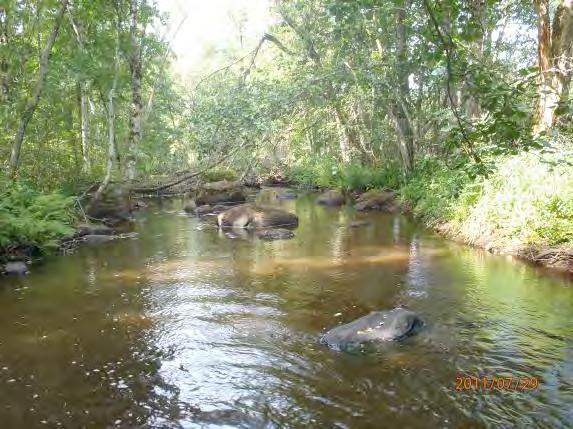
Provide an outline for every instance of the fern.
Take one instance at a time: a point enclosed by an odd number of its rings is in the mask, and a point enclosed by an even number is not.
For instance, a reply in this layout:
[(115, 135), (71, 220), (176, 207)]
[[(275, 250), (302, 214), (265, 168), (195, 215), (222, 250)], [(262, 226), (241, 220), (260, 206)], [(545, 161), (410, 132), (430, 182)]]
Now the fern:
[(10, 183), (6, 181), (0, 181), (0, 253), (9, 246), (16, 245), (37, 247), (42, 251), (48, 251), (56, 247), (60, 239), (73, 233), (72, 225), (77, 217), (73, 208), (74, 204), (74, 198), (65, 196), (60, 193), (55, 192), (47, 194), (43, 194), (31, 187), (21, 183)]

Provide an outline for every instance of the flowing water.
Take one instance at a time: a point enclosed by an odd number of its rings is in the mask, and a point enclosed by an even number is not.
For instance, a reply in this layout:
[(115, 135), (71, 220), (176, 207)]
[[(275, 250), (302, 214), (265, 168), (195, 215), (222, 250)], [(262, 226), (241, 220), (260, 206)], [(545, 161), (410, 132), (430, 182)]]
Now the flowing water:
[[(316, 206), (310, 194), (293, 201), (277, 202), (272, 188), (259, 194), (258, 200), (296, 212), (301, 220), (294, 239), (267, 243), (242, 232), (224, 233), (205, 221), (183, 214), (181, 201), (158, 201), (139, 214), (135, 227), (140, 237), (79, 248), (72, 256), (54, 257), (25, 278), (0, 280), (0, 428), (65, 427), (69, 428), (144, 427), (173, 428), (218, 427), (422, 428), (445, 427), (573, 427), (573, 284), (565, 278), (552, 276), (523, 263), (445, 241), (400, 215), (356, 214), (350, 208), (335, 209)], [(369, 312), (401, 306), (417, 311), (427, 324), (418, 335), (397, 343), (389, 343), (373, 354), (338, 353), (321, 345), (318, 340), (323, 331)], [(489, 388), (493, 377), (512, 377), (513, 381), (532, 380), (525, 388)], [(369, 219), (370, 225), (351, 229), (349, 222), (356, 218)], [(478, 387), (468, 380), (457, 377), (477, 377)]]

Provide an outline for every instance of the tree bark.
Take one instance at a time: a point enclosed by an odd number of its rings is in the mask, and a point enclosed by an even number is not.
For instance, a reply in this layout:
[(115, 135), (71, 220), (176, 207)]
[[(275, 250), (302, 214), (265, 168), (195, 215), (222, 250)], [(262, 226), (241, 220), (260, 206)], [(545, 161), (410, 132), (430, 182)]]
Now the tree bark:
[(19, 166), (22, 145), (27, 127), (39, 102), (44, 86), (49, 63), (49, 60), (53, 45), (56, 39), (62, 20), (64, 14), (68, 4), (68, 0), (62, 0), (55, 18), (54, 24), (41, 56), (38, 74), (32, 94), (25, 107), (24, 111), (21, 116), (20, 123), (17, 130), (11, 153), (9, 166), (10, 170), (10, 174), (13, 178), (16, 174)]
[(89, 152), (89, 123), (87, 83), (83, 80), (78, 83), (80, 115), (80, 132), (82, 155), (82, 172), (85, 174), (89, 172), (91, 167)]
[[(89, 123), (88, 94), (89, 84), (85, 78), (78, 77), (78, 83), (80, 122), (80, 134), (82, 154), (82, 173), (86, 174), (90, 171), (91, 167), (89, 152)], [(81, 24), (75, 22), (72, 16), (72, 10), (71, 5), (68, 9), (68, 13), (73, 31), (75, 35), (78, 46), (81, 52), (85, 54), (85, 48), (84, 37)]]
[[(469, 4), (471, 16), (471, 21), (477, 29), (473, 31), (472, 40), (469, 44), (473, 55), (479, 61), (483, 60), (486, 41), (485, 24), (487, 13), (487, 6), (485, 0), (471, 0)], [(471, 92), (471, 88), (473, 83), (466, 78), (461, 89), (463, 96), (461, 97), (466, 117), (472, 119), (478, 118), (481, 114), (480, 106), (476, 97)]]
[(409, 1), (405, 0), (396, 10), (396, 45), (398, 89), (398, 93), (391, 108), (398, 135), (403, 167), (405, 172), (410, 172), (414, 166), (414, 138), (413, 127), (408, 114), (410, 93), (409, 82), (409, 67), (407, 49), (407, 35), (405, 22), (406, 14), (406, 9), (409, 5)]
[[(8, 62), (4, 54), (0, 59), (0, 99), (3, 103), (7, 103), (9, 94), (9, 67)], [(8, 29), (9, 25), (8, 18), (8, 10), (4, 7), (0, 7), (0, 44), (3, 48), (3, 51), (7, 47), (9, 42)]]
[(554, 16), (553, 23), (550, 22), (549, 0), (535, 0), (535, 5), (538, 17), (538, 63), (540, 75), (538, 89), (538, 101), (534, 131), (538, 133), (549, 133), (553, 128), (556, 121), (556, 111), (560, 104), (567, 99), (573, 63), (572, 59), (573, 39), (573, 0), (560, 0)]
[(126, 159), (125, 178), (130, 181), (135, 179), (136, 173), (137, 152), (140, 145), (142, 134), (141, 134), (143, 106), (141, 91), (142, 69), (142, 62), (141, 39), (138, 29), (138, 18), (140, 5), (138, 4), (138, 0), (130, 0), (130, 49), (129, 60), (131, 80), (131, 101), (128, 145)]
[(117, 150), (115, 134), (115, 96), (119, 72), (119, 55), (120, 35), (119, 12), (118, 13), (117, 32), (115, 44), (114, 59), (114, 69), (112, 83), (108, 91), (107, 108), (108, 136), (108, 150), (104, 180), (103, 180), (94, 196), (93, 201), (94, 202), (98, 201), (111, 179), (114, 162), (117, 158)]

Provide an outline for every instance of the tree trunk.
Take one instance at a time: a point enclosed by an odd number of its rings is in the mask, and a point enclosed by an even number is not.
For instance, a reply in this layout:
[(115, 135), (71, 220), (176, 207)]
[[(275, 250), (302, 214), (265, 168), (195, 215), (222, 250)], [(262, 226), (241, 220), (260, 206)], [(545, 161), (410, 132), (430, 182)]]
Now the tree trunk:
[(556, 118), (556, 110), (567, 97), (571, 78), (572, 65), (573, 31), (573, 0), (561, 0), (556, 10), (552, 24), (550, 20), (549, 7), (549, 0), (534, 0), (538, 17), (538, 64), (540, 73), (538, 91), (539, 100), (538, 101), (534, 131), (538, 133), (546, 133), (551, 131), (555, 124)]
[(338, 106), (335, 106), (334, 112), (335, 120), (337, 126), (339, 138), (339, 147), (341, 159), (343, 163), (347, 163), (351, 161), (350, 150), (350, 142), (348, 132), (347, 125), (340, 109)]
[(49, 62), (49, 58), (62, 21), (63, 16), (69, 0), (62, 0), (58, 11), (55, 18), (54, 24), (41, 56), (38, 74), (31, 98), (29, 99), (21, 116), (20, 123), (17, 130), (11, 153), (9, 166), (10, 170), (10, 174), (13, 178), (16, 175), (19, 164), (22, 145), (26, 129), (30, 121), (39, 102), (44, 86)]
[(108, 152), (104, 179), (100, 185), (94, 197), (93, 202), (98, 201), (111, 179), (114, 162), (117, 158), (117, 149), (115, 135), (115, 96), (119, 72), (119, 56), (120, 30), (119, 17), (118, 15), (117, 31), (114, 56), (114, 72), (111, 86), (108, 91), (107, 110), (108, 134)]
[[(90, 171), (91, 167), (89, 152), (89, 118), (88, 103), (89, 105), (88, 94), (89, 84), (85, 79), (78, 76), (79, 109), (80, 115), (80, 133), (82, 153), (82, 173), (86, 174)], [(81, 21), (76, 24), (72, 15), (72, 7), (70, 6), (68, 10), (71, 25), (75, 35), (80, 51), (85, 55), (85, 48), (83, 28)]]
[(141, 93), (142, 65), (141, 38), (138, 29), (138, 0), (130, 0), (130, 38), (131, 44), (129, 65), (130, 63), (131, 85), (132, 97), (131, 102), (129, 128), (129, 135), (126, 159), (125, 178), (130, 181), (135, 179), (136, 173), (136, 168), (137, 152), (139, 148), (141, 140), (141, 133), (143, 106)]
[[(487, 11), (486, 0), (471, 0), (469, 4), (471, 11), (471, 17), (470, 22), (472, 22), (474, 28), (471, 40), (469, 44), (472, 54), (480, 63), (483, 59), (486, 42), (486, 35), (484, 31)], [(477, 99), (471, 94), (471, 87), (474, 83), (466, 79), (461, 90), (464, 95), (459, 99), (463, 100), (463, 107), (467, 118), (473, 119), (478, 118), (481, 114), (480, 106)]]
[(347, 163), (351, 161), (351, 148), (353, 147), (354, 137), (349, 125), (349, 121), (338, 100), (336, 100), (334, 95), (331, 95), (330, 98), (334, 106), (334, 109), (336, 122), (339, 128), (339, 148), (342, 162)]
[[(4, 53), (0, 59), (0, 101), (7, 104), (9, 91), (9, 64)], [(9, 23), (8, 20), (8, 12), (6, 8), (0, 6), (0, 46), (4, 52), (8, 45), (9, 41), (8, 30)]]
[(402, 158), (403, 168), (405, 172), (410, 172), (414, 166), (414, 140), (413, 127), (408, 113), (409, 107), (410, 92), (409, 83), (409, 67), (407, 49), (408, 43), (405, 24), (406, 10), (410, 2), (407, 0), (396, 9), (396, 44), (398, 89), (395, 98), (396, 98), (391, 108), (399, 139), (400, 151)]
[(88, 96), (87, 83), (84, 81), (78, 82), (80, 111), (80, 130), (82, 154), (82, 172), (85, 174), (89, 172), (91, 167), (89, 152), (89, 124), (88, 101)]

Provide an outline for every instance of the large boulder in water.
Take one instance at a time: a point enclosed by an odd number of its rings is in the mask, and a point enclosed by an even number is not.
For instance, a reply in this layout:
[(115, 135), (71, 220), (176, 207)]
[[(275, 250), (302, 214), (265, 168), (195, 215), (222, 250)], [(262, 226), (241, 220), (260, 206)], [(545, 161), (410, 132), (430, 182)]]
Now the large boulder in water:
[(345, 198), (343, 194), (339, 191), (333, 190), (328, 190), (319, 196), (316, 200), (318, 204), (330, 206), (342, 206), (345, 202)]
[(0, 272), (9, 275), (21, 276), (29, 273), (29, 269), (25, 262), (21, 261), (14, 261), (12, 262), (8, 262), (1, 266), (0, 267)]
[(102, 194), (97, 201), (93, 200), (88, 207), (87, 213), (92, 219), (96, 219), (112, 225), (116, 225), (131, 220), (132, 206), (129, 189), (123, 186), (117, 185), (110, 185)]
[(376, 311), (351, 322), (332, 329), (324, 334), (321, 338), (321, 342), (336, 350), (346, 350), (356, 348), (364, 344), (400, 340), (417, 332), (423, 326), (423, 322), (414, 312), (400, 308), (396, 308), (388, 311)]
[(258, 206), (253, 204), (244, 204), (232, 208), (223, 212), (218, 215), (218, 225), (222, 227), (247, 228), (265, 228), (291, 226), (298, 226), (298, 217), (294, 214), (278, 209)]
[(357, 202), (354, 206), (355, 209), (359, 211), (367, 211), (371, 210), (380, 211), (387, 213), (394, 213), (398, 211), (398, 205), (396, 202), (395, 194), (393, 192), (381, 190), (372, 190), (362, 194), (357, 198)]
[(214, 182), (205, 184), (201, 189), (195, 201), (197, 206), (206, 205), (214, 205), (224, 203), (242, 203), (246, 201), (246, 195), (240, 183), (235, 181), (235, 182), (223, 180), (223, 181)]
[(183, 208), (185, 212), (190, 213), (195, 213), (197, 208), (197, 205), (195, 201), (191, 199), (185, 203)]

